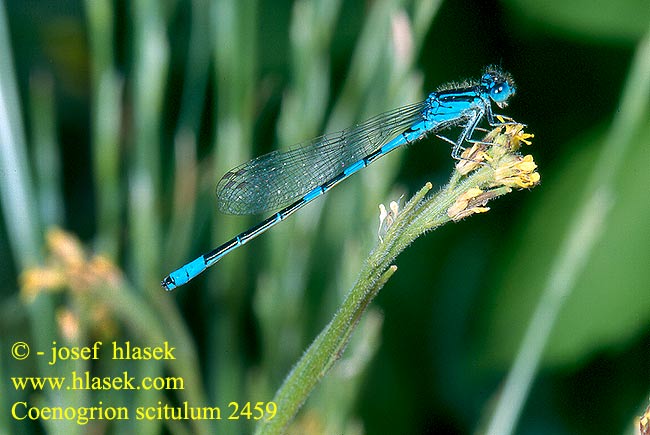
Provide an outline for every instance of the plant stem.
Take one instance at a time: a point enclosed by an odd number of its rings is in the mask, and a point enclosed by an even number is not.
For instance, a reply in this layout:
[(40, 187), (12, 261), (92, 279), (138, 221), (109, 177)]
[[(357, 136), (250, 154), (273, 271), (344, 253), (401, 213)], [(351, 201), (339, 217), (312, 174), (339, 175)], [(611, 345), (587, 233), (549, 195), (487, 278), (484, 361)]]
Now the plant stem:
[(287, 427), (310, 393), (336, 361), (341, 357), (360, 318), (379, 291), (397, 269), (392, 262), (406, 247), (422, 234), (450, 221), (487, 210), (484, 206), (487, 201), (511, 191), (509, 185), (501, 184), (498, 174), (515, 163), (527, 161), (519, 155), (512, 152), (518, 148), (521, 138), (528, 137), (521, 134), (521, 127), (508, 126), (503, 133), (500, 126), (483, 139), (496, 145), (480, 152), (481, 159), (488, 156), (490, 164), (477, 163), (474, 170), (464, 174), (456, 171), (447, 185), (435, 194), (426, 198), (433, 185), (429, 182), (414, 195), (387, 230), (382, 242), (375, 247), (364, 264), (355, 285), (348, 294), (330, 322), (314, 341), (291, 371), (273, 399), (279, 410), (274, 418), (260, 423), (256, 429), (256, 434), (265, 435), (285, 433)]

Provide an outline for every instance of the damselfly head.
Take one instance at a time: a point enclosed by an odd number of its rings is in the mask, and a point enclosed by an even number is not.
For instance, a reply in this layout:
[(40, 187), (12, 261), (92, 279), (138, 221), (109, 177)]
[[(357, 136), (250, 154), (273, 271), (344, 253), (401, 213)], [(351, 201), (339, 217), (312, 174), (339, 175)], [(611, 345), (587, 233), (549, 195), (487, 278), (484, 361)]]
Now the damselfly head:
[(511, 75), (495, 66), (489, 66), (486, 69), (481, 79), (480, 84), (481, 87), (497, 105), (498, 107), (502, 108), (507, 107), (508, 99), (516, 93), (516, 87)]

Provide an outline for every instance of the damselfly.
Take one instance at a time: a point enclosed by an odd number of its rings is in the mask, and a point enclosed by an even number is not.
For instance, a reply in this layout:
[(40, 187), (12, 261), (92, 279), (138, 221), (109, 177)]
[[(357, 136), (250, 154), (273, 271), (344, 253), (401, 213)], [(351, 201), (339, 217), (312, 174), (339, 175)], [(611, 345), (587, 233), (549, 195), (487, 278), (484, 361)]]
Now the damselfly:
[[(321, 136), (287, 151), (275, 151), (256, 158), (227, 172), (217, 184), (216, 192), (219, 209), (225, 213), (242, 215), (281, 209), (270, 217), (220, 246), (185, 265), (165, 277), (160, 284), (167, 290), (171, 290), (188, 282), (229, 253), (266, 231), (356, 172), (399, 147), (419, 140), (432, 133), (453, 145), (451, 156), (459, 160), (465, 142), (472, 142), (472, 133), (484, 118), (490, 126), (500, 125), (492, 111), (491, 102), (501, 108), (505, 107), (509, 98), (515, 93), (515, 85), (510, 75), (493, 66), (486, 69), (480, 80), (461, 83), (450, 83), (431, 93), (424, 101), (409, 105), (384, 113), (345, 130)], [(440, 132), (451, 127), (461, 127), (461, 133), (455, 141), (440, 135)]]

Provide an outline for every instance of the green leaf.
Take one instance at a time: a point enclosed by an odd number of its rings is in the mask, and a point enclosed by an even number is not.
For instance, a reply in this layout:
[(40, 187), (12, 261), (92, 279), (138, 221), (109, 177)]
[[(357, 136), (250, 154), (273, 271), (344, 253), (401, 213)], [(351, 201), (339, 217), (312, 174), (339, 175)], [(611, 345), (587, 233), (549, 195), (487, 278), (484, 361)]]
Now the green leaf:
[(534, 0), (508, 0), (508, 4), (519, 18), (529, 23), (526, 24), (541, 27), (546, 32), (555, 32), (564, 36), (569, 36), (625, 42), (636, 41), (646, 32), (647, 24), (650, 20), (650, 7), (647, 0), (602, 1), (582, 0), (565, 1), (561, 0), (538, 1)]

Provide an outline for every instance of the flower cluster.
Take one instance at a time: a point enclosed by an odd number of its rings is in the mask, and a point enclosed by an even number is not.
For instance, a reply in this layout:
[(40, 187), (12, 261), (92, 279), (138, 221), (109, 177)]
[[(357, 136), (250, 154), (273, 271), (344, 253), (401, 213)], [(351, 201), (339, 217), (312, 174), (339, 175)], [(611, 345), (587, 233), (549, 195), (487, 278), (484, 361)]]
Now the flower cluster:
[(478, 185), (472, 186), (459, 195), (454, 203), (447, 211), (448, 216), (455, 221), (459, 220), (476, 213), (483, 213), (490, 209), (484, 206), (492, 199), (507, 193), (513, 188), (531, 188), (540, 182), (540, 176), (537, 170), (537, 166), (531, 155), (522, 156), (518, 151), (523, 144), (532, 145), (530, 139), (535, 136), (524, 132), (524, 125), (516, 123), (506, 123), (489, 132), (482, 141), (473, 141), (473, 146), (465, 150), (456, 165), (456, 175), (460, 177), (467, 177), (481, 169), (486, 169), (486, 176), (478, 178)]

